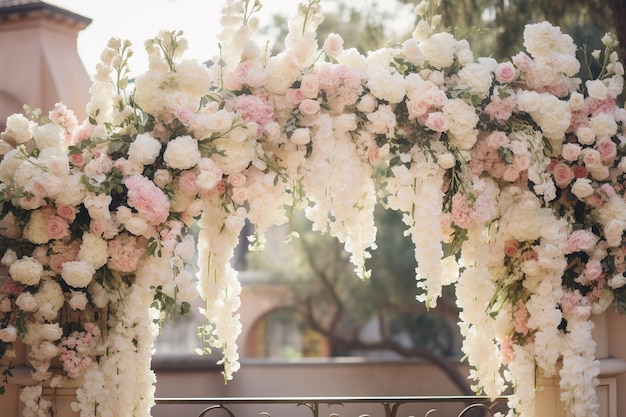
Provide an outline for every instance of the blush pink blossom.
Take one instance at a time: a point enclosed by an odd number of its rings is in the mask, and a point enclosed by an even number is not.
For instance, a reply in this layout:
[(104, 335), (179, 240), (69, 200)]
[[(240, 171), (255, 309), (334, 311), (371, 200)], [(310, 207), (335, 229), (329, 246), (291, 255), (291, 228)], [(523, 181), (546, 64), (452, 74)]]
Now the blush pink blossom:
[(140, 215), (154, 225), (162, 224), (166, 221), (169, 215), (170, 207), (170, 201), (166, 194), (151, 181), (146, 177), (139, 175), (134, 175), (126, 179), (125, 184), (128, 189), (128, 205), (136, 209)]
[(576, 252), (583, 251), (587, 252), (594, 248), (599, 239), (595, 234), (588, 230), (584, 229), (580, 229), (571, 233), (568, 238), (566, 243), (565, 252), (567, 254)]
[(257, 137), (262, 134), (264, 126), (273, 121), (274, 115), (274, 106), (266, 100), (256, 95), (243, 95), (237, 97), (235, 100), (235, 108), (238, 113), (241, 114), (246, 122), (253, 122), (257, 124)]
[(571, 183), (574, 178), (573, 172), (567, 164), (560, 162), (554, 166), (552, 173), (556, 185), (561, 188), (565, 188)]
[(140, 258), (146, 253), (146, 245), (139, 242), (137, 238), (127, 233), (121, 233), (112, 240), (108, 242), (108, 248), (109, 258), (107, 262), (107, 266), (112, 269), (124, 273), (131, 273), (136, 271)]
[(596, 142), (595, 148), (599, 152), (601, 160), (604, 162), (613, 162), (617, 155), (617, 147), (614, 141), (607, 137), (608, 138), (603, 138)]
[(69, 221), (69, 222), (73, 222), (75, 219), (78, 211), (76, 207), (68, 205), (63, 205), (58, 207), (57, 208), (57, 213), (60, 217)]
[(449, 123), (447, 119), (442, 112), (432, 112), (428, 114), (425, 122), (425, 126), (434, 131), (439, 132), (443, 132), (447, 131), (449, 127)]
[(505, 256), (509, 257), (513, 257), (518, 253), (520, 245), (519, 241), (515, 240), (507, 240), (504, 246), (504, 250)]
[(47, 220), (46, 229), (46, 233), (51, 239), (55, 239), (59, 240), (69, 236), (69, 225), (67, 221), (63, 218), (59, 216), (50, 216)]
[(181, 173), (178, 180), (179, 185), (181, 190), (187, 194), (194, 195), (198, 193), (200, 189), (197, 184), (198, 175), (192, 170), (188, 170)]
[(508, 83), (512, 82), (516, 80), (518, 76), (518, 72), (513, 63), (509, 62), (500, 63), (496, 66), (495, 75), (496, 80), (500, 83)]

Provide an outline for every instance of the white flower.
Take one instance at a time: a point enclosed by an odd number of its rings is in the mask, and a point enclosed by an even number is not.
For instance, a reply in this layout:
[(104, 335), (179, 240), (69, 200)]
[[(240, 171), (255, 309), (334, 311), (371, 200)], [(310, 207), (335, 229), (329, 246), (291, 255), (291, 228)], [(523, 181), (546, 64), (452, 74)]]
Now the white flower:
[(83, 288), (89, 285), (95, 273), (94, 267), (89, 263), (81, 261), (70, 261), (64, 263), (62, 273), (61, 275), (64, 281), (70, 286), (76, 288)]
[(49, 123), (44, 125), (38, 126), (34, 129), (33, 136), (37, 147), (41, 150), (48, 148), (56, 148), (62, 146), (63, 136), (63, 132), (60, 126)]
[(16, 281), (28, 286), (33, 286), (38, 284), (43, 274), (43, 266), (35, 259), (31, 257), (24, 257), (13, 262), (9, 268), (9, 275)]
[(472, 94), (480, 98), (486, 98), (490, 91), (493, 80), (493, 75), (491, 70), (487, 66), (476, 63), (470, 63), (464, 67), (458, 72), (459, 82), (459, 88), (468, 90)]
[(27, 142), (32, 138), (34, 130), (38, 124), (28, 119), (22, 114), (13, 114), (7, 118), (5, 131), (1, 135), (3, 139), (12, 141), (19, 145)]
[(600, 80), (589, 80), (585, 83), (589, 97), (600, 100), (606, 99), (608, 94), (608, 90), (605, 84)]
[(292, 134), (290, 138), (291, 142), (297, 145), (305, 145), (309, 143), (311, 139), (311, 136), (308, 128), (297, 128)]
[(449, 123), (448, 135), (450, 144), (460, 149), (471, 149), (477, 141), (477, 134), (476, 127), (479, 120), (475, 108), (464, 101), (460, 99), (448, 100), (444, 106), (443, 112)]
[(405, 59), (413, 64), (418, 66), (423, 64), (425, 58), (424, 53), (418, 43), (415, 39), (411, 38), (403, 42), (402, 47), (402, 51)]
[(96, 270), (106, 264), (108, 257), (106, 240), (92, 233), (84, 233), (82, 237), (82, 241), (78, 255), (78, 260), (90, 263)]
[(378, 98), (389, 102), (390, 103), (400, 103), (406, 94), (404, 77), (396, 71), (391, 72), (383, 69), (382, 70), (376, 69), (368, 73), (368, 78), (367, 85), (369, 88), (371, 93)]
[(17, 340), (17, 330), (14, 326), (10, 325), (8, 325), (5, 327), (0, 329), (0, 341), (4, 342), (5, 343), (9, 343), (13, 342)]
[(88, 301), (87, 297), (85, 293), (80, 291), (73, 291), (72, 290), (70, 299), (68, 303), (72, 309), (77, 310), (84, 310), (88, 303)]
[(11, 249), (7, 249), (4, 254), (0, 262), (1, 263), (6, 266), (9, 266), (17, 260), (17, 255), (15, 251)]
[(22, 310), (28, 312), (32, 312), (36, 311), (39, 306), (39, 303), (35, 297), (29, 292), (22, 292), (17, 298), (15, 302), (18, 307)]
[(198, 141), (189, 135), (184, 135), (176, 138), (168, 143), (163, 156), (164, 160), (168, 166), (174, 169), (182, 169), (180, 170), (190, 169), (196, 166), (201, 157), (198, 145)]
[(578, 178), (573, 184), (571, 188), (571, 192), (580, 200), (582, 200), (587, 197), (593, 194), (594, 190), (591, 184), (591, 180), (586, 178)]
[(441, 33), (437, 33), (420, 43), (420, 47), (424, 53), (425, 60), (434, 67), (442, 69), (453, 65), (457, 42), (452, 34), (445, 32)]
[(626, 277), (622, 274), (617, 274), (612, 277), (608, 280), (608, 284), (611, 288), (616, 289), (618, 289), (626, 285)]
[(129, 148), (128, 153), (129, 160), (138, 162), (144, 165), (146, 165), (154, 163), (161, 149), (161, 143), (149, 133), (144, 133), (136, 136)]

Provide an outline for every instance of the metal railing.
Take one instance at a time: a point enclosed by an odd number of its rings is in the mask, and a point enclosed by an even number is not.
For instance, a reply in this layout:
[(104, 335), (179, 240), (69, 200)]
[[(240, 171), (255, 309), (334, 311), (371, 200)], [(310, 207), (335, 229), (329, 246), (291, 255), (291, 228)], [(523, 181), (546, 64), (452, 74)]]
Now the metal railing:
[[(498, 411), (506, 414), (506, 397), (491, 398), (480, 396), (401, 396), (379, 397), (351, 397), (261, 397), (205, 398), (156, 398), (156, 409), (160, 410), (159, 415), (181, 417), (217, 417), (221, 416), (236, 417), (293, 417), (298, 416), (319, 417), (323, 416), (334, 417), (352, 416), (365, 417), (412, 417), (416, 416), (433, 417), (494, 417)], [(181, 405), (192, 406), (187, 411), (180, 409)]]

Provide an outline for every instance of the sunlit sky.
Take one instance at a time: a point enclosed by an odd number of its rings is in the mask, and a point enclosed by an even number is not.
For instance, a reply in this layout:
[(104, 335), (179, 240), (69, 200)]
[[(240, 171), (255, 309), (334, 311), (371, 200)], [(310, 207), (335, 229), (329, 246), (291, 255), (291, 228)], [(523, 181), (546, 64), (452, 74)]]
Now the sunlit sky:
[[(131, 40), (135, 56), (131, 62), (131, 71), (136, 75), (147, 69), (147, 60), (143, 46), (144, 41), (154, 37), (161, 29), (174, 30), (183, 30), (189, 44), (189, 48), (185, 56), (203, 61), (212, 58), (217, 49), (217, 36), (220, 30), (219, 22), (222, 0), (109, 0), (103, 1), (81, 0), (44, 0), (46, 2), (92, 19), (92, 23), (85, 29), (79, 33), (77, 44), (79, 54), (89, 74), (93, 72), (102, 51), (111, 37), (116, 37)], [(295, 10), (299, 0), (265, 0), (263, 9), (258, 15), (262, 22), (269, 23), (271, 15), (279, 12), (291, 15)]]

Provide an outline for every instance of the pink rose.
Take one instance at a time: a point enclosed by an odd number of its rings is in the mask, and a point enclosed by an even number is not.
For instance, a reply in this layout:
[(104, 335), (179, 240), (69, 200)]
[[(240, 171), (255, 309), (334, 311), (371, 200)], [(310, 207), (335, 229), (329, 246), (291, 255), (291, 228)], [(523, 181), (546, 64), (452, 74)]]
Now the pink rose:
[(600, 262), (596, 260), (589, 260), (585, 266), (585, 268), (584, 275), (591, 281), (595, 280), (601, 276), (602, 272), (603, 272), (602, 267)]
[(232, 193), (232, 197), (233, 201), (237, 204), (242, 205), (247, 201), (249, 195), (248, 192), (247, 188), (243, 187), (237, 187), (233, 189)]
[(590, 170), (594, 168), (598, 167), (602, 165), (602, 159), (599, 152), (595, 149), (585, 148), (582, 153), (582, 160), (585, 166)]
[(447, 119), (442, 112), (433, 112), (429, 113), (425, 122), (425, 126), (434, 131), (439, 132), (444, 132), (448, 130), (449, 124)]
[(424, 101), (431, 106), (436, 107), (441, 107), (447, 102), (448, 98), (444, 92), (436, 88), (429, 88), (424, 95)]
[(556, 185), (561, 188), (566, 188), (571, 182), (574, 178), (574, 175), (572, 171), (569, 166), (564, 163), (558, 162), (554, 167), (552, 172)]
[(199, 188), (197, 184), (197, 175), (194, 171), (188, 170), (183, 172), (182, 172), (179, 178), (179, 185), (181, 190), (187, 194), (191, 195), (195, 195), (199, 192)]
[(183, 109), (178, 109), (175, 111), (175, 115), (178, 120), (186, 126), (193, 118), (196, 114), (191, 110), (187, 108), (181, 108)]
[(533, 60), (526, 54), (523, 52), (519, 53), (513, 57), (513, 62), (520, 70), (524, 72), (529, 72), (533, 70), (534, 64)]
[(567, 143), (563, 145), (562, 151), (561, 153), (564, 159), (571, 162), (577, 160), (579, 155), (580, 155), (582, 149), (579, 145), (571, 143)]
[(303, 94), (305, 98), (316, 98), (318, 94), (319, 90), (319, 83), (318, 76), (314, 74), (307, 74), (302, 77), (300, 84), (300, 90)]
[(287, 92), (286, 97), (289, 102), (294, 105), (299, 105), (297, 104), (301, 103), (304, 98), (304, 94), (303, 93), (300, 89), (295, 88), (291, 88), (287, 90)]
[(300, 103), (299, 108), (300, 112), (304, 115), (313, 115), (317, 114), (320, 110), (320, 104), (315, 100), (309, 99), (305, 99)]
[(409, 119), (413, 119), (418, 118), (424, 115), (429, 110), (429, 105), (425, 102), (421, 100), (407, 100), (406, 103), (409, 116)]
[(512, 165), (507, 165), (502, 176), (502, 179), (509, 182), (516, 182), (519, 177), (519, 171)]
[(487, 142), (489, 146), (490, 147), (494, 149), (498, 149), (505, 145), (509, 143), (509, 139), (506, 133), (499, 131), (495, 131), (490, 134), (487, 138)]
[(228, 182), (234, 187), (239, 187), (244, 185), (246, 181), (246, 176), (242, 173), (234, 173), (236, 174), (231, 174), (228, 178)]
[(504, 250), (505, 256), (510, 257), (514, 257), (517, 253), (519, 249), (520, 243), (516, 240), (509, 240), (505, 242)]
[(578, 165), (573, 165), (571, 168), (574, 174), (575, 179), (576, 178), (586, 178), (588, 173), (588, 171), (585, 167)]
[(344, 42), (341, 36), (333, 33), (328, 35), (328, 36), (323, 45), (323, 49), (325, 54), (331, 58), (335, 58), (340, 55), (343, 50), (343, 44)]
[(596, 143), (596, 150), (600, 153), (600, 158), (604, 161), (612, 162), (616, 158), (617, 154), (617, 148), (615, 143), (611, 139), (607, 137), (600, 140)]
[(530, 157), (527, 155), (515, 155), (513, 160), (513, 164), (519, 172), (527, 170), (530, 166), (531, 162)]
[(72, 222), (75, 220), (77, 211), (76, 207), (68, 205), (62, 205), (64, 206), (57, 207), (57, 214), (64, 219), (69, 220), (67, 221)]
[(74, 153), (69, 156), (70, 163), (71, 163), (75, 166), (80, 167), (84, 165), (86, 161), (86, 159), (84, 153)]
[(497, 81), (501, 83), (509, 83), (514, 81), (518, 78), (518, 73), (514, 65), (510, 62), (505, 62), (497, 65), (495, 72), (495, 76)]
[(571, 233), (567, 241), (565, 249), (565, 253), (569, 254), (574, 252), (583, 251), (587, 252), (594, 248), (598, 241), (598, 237), (590, 231), (585, 229), (580, 229)]
[(69, 236), (69, 225), (67, 221), (59, 216), (49, 216), (46, 226), (46, 234), (52, 239), (61, 239), (65, 237)]

